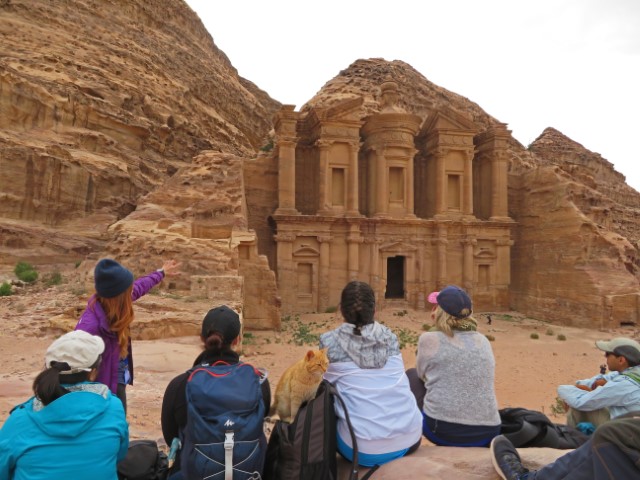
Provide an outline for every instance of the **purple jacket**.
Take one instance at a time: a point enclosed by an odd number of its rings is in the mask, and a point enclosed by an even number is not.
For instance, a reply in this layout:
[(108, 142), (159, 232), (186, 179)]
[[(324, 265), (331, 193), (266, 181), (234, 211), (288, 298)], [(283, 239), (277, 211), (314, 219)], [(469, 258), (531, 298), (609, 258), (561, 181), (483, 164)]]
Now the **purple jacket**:
[[(99, 302), (95, 302), (92, 308), (87, 306), (76, 325), (75, 330), (82, 330), (102, 338), (105, 344), (105, 350), (103, 354), (96, 381), (107, 385), (115, 395), (117, 388), (120, 347), (117, 335), (110, 329), (106, 315)], [(136, 301), (164, 279), (164, 273), (156, 271), (133, 281), (132, 300)], [(133, 361), (131, 343), (129, 339), (128, 367), (133, 381)], [(89, 299), (88, 305), (92, 302), (95, 295)]]

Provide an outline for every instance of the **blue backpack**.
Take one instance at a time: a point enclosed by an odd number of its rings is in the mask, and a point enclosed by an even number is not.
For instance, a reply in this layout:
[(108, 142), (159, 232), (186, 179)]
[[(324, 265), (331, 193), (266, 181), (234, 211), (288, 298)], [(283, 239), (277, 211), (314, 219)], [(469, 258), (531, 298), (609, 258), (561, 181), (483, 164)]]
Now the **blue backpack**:
[(260, 384), (260, 374), (253, 366), (244, 363), (230, 364), (223, 362), (217, 362), (212, 365), (199, 366), (190, 371), (186, 388), (187, 410), (187, 423), (183, 433), (181, 457), (181, 469), (185, 478), (192, 479), (258, 480), (262, 478), (262, 471), (266, 449), (266, 438), (264, 434), (263, 425), (265, 411)]

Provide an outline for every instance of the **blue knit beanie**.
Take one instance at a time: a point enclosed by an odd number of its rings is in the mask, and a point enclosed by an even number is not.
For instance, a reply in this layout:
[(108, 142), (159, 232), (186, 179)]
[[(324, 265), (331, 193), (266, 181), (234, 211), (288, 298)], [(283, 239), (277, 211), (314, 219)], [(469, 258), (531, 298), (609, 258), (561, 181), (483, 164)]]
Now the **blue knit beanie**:
[(126, 291), (133, 282), (134, 278), (133, 273), (114, 260), (106, 258), (99, 261), (96, 266), (94, 274), (95, 288), (98, 296), (105, 298), (110, 298), (115, 297)]

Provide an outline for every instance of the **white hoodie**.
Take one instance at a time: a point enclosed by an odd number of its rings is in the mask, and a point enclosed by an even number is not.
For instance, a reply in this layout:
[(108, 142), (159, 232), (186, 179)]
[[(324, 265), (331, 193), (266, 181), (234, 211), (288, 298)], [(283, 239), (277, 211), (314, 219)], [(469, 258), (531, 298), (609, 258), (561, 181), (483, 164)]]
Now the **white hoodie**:
[[(422, 416), (410, 389), (401, 354), (397, 348), (389, 348), (389, 342), (384, 342), (380, 346), (380, 350), (388, 352), (386, 362), (379, 368), (362, 368), (352, 361), (333, 361), (330, 348), (330, 364), (324, 378), (334, 384), (345, 402), (358, 444), (358, 451), (369, 454), (381, 454), (393, 452), (411, 447), (420, 440), (422, 433)], [(347, 426), (343, 409), (339, 402), (334, 403), (338, 420), (337, 429), (341, 438), (348, 446), (352, 447), (351, 437)], [(321, 348), (335, 342), (335, 331), (326, 334), (321, 337)], [(361, 340), (367, 342), (368, 330), (377, 331), (381, 325), (370, 324), (363, 328)], [(338, 330), (347, 330), (342, 325)], [(397, 339), (391, 343), (397, 345)], [(388, 334), (395, 337), (389, 330)]]

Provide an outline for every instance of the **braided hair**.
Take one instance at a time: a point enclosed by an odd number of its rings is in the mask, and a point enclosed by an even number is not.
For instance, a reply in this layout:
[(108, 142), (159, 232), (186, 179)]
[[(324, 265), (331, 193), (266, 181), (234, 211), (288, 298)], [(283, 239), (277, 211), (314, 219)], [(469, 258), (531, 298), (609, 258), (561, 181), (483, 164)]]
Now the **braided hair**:
[(361, 335), (361, 328), (366, 325), (373, 323), (374, 319), (375, 305), (375, 297), (373, 289), (367, 283), (359, 281), (350, 281), (344, 288), (341, 295), (341, 300), (340, 307), (341, 313), (346, 322), (354, 325), (354, 335)]

